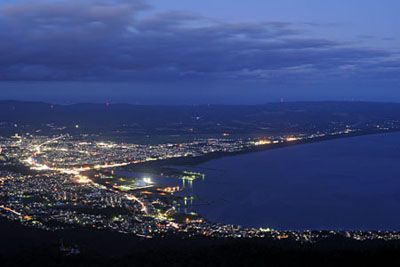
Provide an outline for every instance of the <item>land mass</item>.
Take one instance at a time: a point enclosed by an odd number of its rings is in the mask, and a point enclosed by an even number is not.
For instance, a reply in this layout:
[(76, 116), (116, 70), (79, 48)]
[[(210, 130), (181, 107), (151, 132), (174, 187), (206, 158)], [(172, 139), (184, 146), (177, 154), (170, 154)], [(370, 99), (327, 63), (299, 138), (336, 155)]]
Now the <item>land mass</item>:
[[(174, 238), (150, 240), (143, 240), (130, 236), (109, 232), (84, 229), (76, 229), (67, 231), (51, 232), (24, 227), (16, 223), (0, 220), (0, 260), (3, 266), (172, 266), (306, 266), (379, 266), (386, 262), (400, 264), (399, 247), (399, 242), (378, 240), (364, 241), (357, 241), (341, 237), (333, 237), (317, 242), (304, 244), (287, 240), (256, 239), (248, 240), (221, 239), (211, 238), (180, 239)], [(78, 245), (81, 252), (81, 255), (67, 255), (60, 252), (59, 247), (61, 241), (66, 245)]]
[(240, 151), (230, 152), (215, 152), (196, 157), (186, 157), (172, 158), (163, 160), (151, 161), (130, 165), (124, 168), (137, 172), (141, 172), (157, 174), (162, 174), (166, 176), (170, 175), (173, 176), (182, 176), (182, 170), (177, 166), (187, 166), (194, 167), (201, 164), (215, 159), (232, 156), (263, 151), (300, 145), (339, 139), (356, 137), (361, 136), (399, 132), (400, 129), (370, 129), (361, 131), (342, 134), (311, 138), (312, 139), (305, 139), (288, 142), (255, 146), (244, 149)]
[(47, 103), (8, 101), (0, 101), (0, 135), (4, 135), (30, 131), (48, 135), (64, 133), (95, 133), (112, 138), (144, 143), (157, 143), (177, 140), (181, 142), (190, 139), (201, 137), (226, 136), (234, 137), (294, 134), (302, 133), (306, 134), (321, 131), (331, 131), (347, 127), (364, 130), (378, 126), (392, 128), (399, 124), (400, 112), (400, 103), (341, 102), (293, 102), (246, 106), (224, 105), (174, 106), (144, 106), (121, 104), (114, 104), (110, 105), (96, 104), (56, 105)]
[[(376, 262), (384, 255), (397, 259), (399, 232), (341, 232), (319, 231), (306, 233), (249, 229), (206, 222), (198, 218), (184, 214), (177, 219), (171, 188), (156, 188), (152, 191), (136, 190), (110, 182), (109, 174), (101, 172), (118, 167), (129, 168), (136, 171), (157, 172), (167, 175), (181, 175), (173, 165), (195, 165), (215, 158), (332, 139), (400, 131), (400, 104), (391, 103), (343, 102), (314, 102), (276, 103), (253, 106), (224, 106), (214, 105), (169, 107), (165, 106), (105, 105), (97, 104), (57, 105), (30, 102), (0, 101), (1, 178), (1, 215), (9, 221), (0, 220), (1, 246), (0, 260), (9, 265), (29, 264), (30, 255), (42, 265), (45, 259), (53, 266), (62, 261), (74, 264), (81, 263), (85, 266), (118, 264), (122, 266), (131, 261), (141, 266), (166, 265), (174, 261), (177, 267), (190, 262), (196, 265), (232, 266), (238, 263), (245, 265), (263, 265), (267, 260), (278, 266), (288, 263), (280, 260), (290, 255), (300, 263), (313, 263), (310, 259), (330, 258), (329, 262), (337, 263), (341, 260), (356, 259), (369, 263)], [(61, 253), (58, 246), (61, 239), (68, 244), (77, 244), (83, 253), (77, 257)], [(86, 175), (86, 170), (103, 181), (102, 185), (94, 183)], [(379, 257), (368, 256), (369, 251), (382, 251)], [(150, 255), (158, 255), (149, 262)], [(33, 228), (22, 226), (19, 221)], [(111, 242), (113, 249), (107, 248)]]

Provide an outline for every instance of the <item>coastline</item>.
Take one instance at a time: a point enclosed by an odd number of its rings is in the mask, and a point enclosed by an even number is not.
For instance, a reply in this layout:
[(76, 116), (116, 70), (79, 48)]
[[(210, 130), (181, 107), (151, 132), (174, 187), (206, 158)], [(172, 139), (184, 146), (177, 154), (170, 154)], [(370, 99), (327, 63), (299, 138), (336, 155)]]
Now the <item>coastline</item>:
[(288, 142), (284, 142), (275, 144), (271, 144), (256, 146), (239, 151), (233, 152), (215, 152), (196, 157), (183, 157), (152, 161), (135, 164), (128, 165), (127, 168), (137, 169), (142, 170), (149, 171), (153, 168), (157, 169), (157, 168), (174, 166), (185, 166), (194, 167), (201, 164), (215, 159), (257, 152), (294, 146), (334, 140), (348, 138), (372, 135), (376, 135), (400, 132), (400, 129), (369, 129), (371, 130), (366, 130), (343, 134), (331, 135)]

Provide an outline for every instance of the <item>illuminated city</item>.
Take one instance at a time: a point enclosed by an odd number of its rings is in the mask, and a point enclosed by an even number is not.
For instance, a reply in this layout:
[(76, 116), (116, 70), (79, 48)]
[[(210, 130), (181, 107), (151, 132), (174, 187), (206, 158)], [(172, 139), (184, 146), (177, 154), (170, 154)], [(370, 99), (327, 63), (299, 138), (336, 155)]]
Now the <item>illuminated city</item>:
[[(353, 134), (360, 130), (347, 128), (336, 132), (279, 136), (271, 136), (267, 138), (247, 139), (230, 139), (226, 138), (200, 139), (185, 143), (166, 143), (155, 145), (120, 143), (109, 141), (95, 141), (99, 137), (85, 134), (74, 136), (67, 134), (56, 136), (42, 136), (23, 134), (1, 139), (1, 163), (3, 167), (1, 173), (0, 214), (7, 219), (20, 222), (25, 225), (51, 231), (72, 227), (88, 227), (113, 231), (126, 234), (131, 234), (144, 238), (163, 237), (172, 235), (246, 238), (269, 237), (278, 239), (287, 238), (304, 242), (316, 240), (333, 234), (348, 236), (358, 240), (379, 239), (396, 240), (400, 238), (400, 233), (392, 232), (354, 232), (282, 231), (265, 228), (246, 228), (206, 221), (201, 215), (184, 208), (194, 196), (179, 196), (179, 192), (185, 191), (185, 183), (191, 184), (197, 179), (205, 179), (204, 174), (187, 171), (181, 172), (174, 186), (162, 186), (153, 182), (151, 176), (139, 177), (132, 179), (117, 177), (114, 171), (150, 162), (163, 161), (171, 159), (205, 157), (211, 154), (223, 153), (227, 155), (261, 148), (266, 149), (272, 146), (279, 146), (295, 142), (310, 142), (323, 138)], [(383, 127), (375, 127), (380, 131), (387, 131), (392, 129)], [(176, 174), (169, 177), (167, 173), (165, 179), (173, 180)]]
[(400, 0), (246, 0), (2, 0), (0, 4), (0, 267), (24, 266), (81, 267), (285, 267), (400, 266), (400, 121)]

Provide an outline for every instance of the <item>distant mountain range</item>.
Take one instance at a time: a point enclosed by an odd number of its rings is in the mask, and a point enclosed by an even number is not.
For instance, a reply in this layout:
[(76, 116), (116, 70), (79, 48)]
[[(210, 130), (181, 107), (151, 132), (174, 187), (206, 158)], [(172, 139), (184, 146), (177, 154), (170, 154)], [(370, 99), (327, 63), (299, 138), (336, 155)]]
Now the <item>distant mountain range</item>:
[(352, 102), (297, 102), (275, 103), (260, 105), (208, 105), (186, 106), (152, 106), (121, 104), (89, 104), (57, 105), (39, 102), (0, 101), (0, 131), (14, 125), (26, 125), (35, 128), (48, 124), (71, 127), (78, 124), (81, 130), (110, 132), (114, 131), (127, 132), (138, 134), (218, 134), (222, 133), (241, 134), (314, 132), (320, 130), (339, 128), (348, 126), (357, 128), (374, 127), (378, 124), (387, 125), (394, 125), (400, 121), (400, 104), (394, 103)]

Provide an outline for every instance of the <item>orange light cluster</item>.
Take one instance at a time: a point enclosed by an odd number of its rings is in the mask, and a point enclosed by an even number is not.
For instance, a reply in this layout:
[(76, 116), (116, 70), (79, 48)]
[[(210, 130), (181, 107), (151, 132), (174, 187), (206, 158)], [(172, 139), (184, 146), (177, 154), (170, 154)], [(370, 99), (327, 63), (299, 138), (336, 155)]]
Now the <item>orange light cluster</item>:
[(87, 176), (81, 175), (76, 175), (75, 178), (75, 182), (76, 182), (80, 184), (87, 184), (92, 182)]
[(25, 215), (24, 217), (23, 215), (23, 220), (29, 221), (33, 219), (31, 216)]
[(277, 239), (281, 240), (282, 239), (287, 239), (290, 237), (287, 235), (281, 235), (277, 236)]
[(287, 142), (291, 142), (299, 140), (297, 137), (287, 137), (286, 140)]
[(271, 141), (267, 139), (261, 139), (263, 140), (259, 140), (254, 143), (256, 146), (267, 145), (267, 144), (271, 144)]
[(180, 190), (179, 186), (175, 186), (177, 187), (167, 187), (162, 189), (162, 191), (169, 193), (174, 193)]

